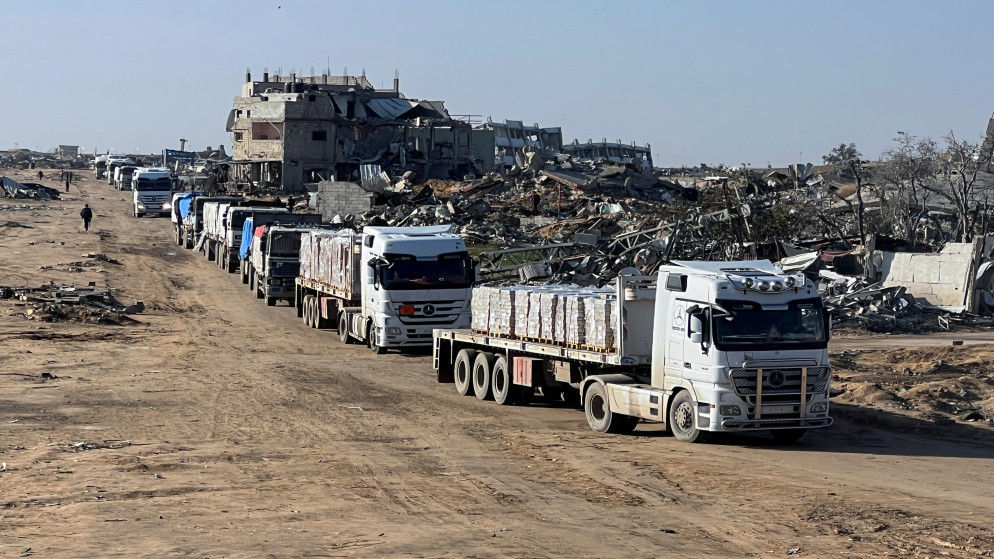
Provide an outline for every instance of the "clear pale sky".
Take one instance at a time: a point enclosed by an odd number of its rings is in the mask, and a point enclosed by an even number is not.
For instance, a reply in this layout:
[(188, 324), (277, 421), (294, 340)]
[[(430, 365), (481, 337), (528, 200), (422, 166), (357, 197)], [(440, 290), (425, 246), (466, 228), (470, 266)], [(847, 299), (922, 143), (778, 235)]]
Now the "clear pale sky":
[(858, 1), (518, 1), (363, 1), (302, 0), (98, 1), (0, 2), (0, 42), (3, 46), (0, 148), (48, 149), (58, 144), (82, 145), (86, 150), (157, 153), (187, 137), (192, 148), (232, 144), (223, 124), (248, 68), (258, 80), (266, 68), (272, 73), (363, 72), (376, 87), (390, 87), (398, 69), (402, 93), (411, 98), (444, 100), (450, 112), (562, 127), (565, 139), (651, 143), (656, 165), (739, 164), (782, 166), (800, 160), (814, 162), (841, 142), (854, 142), (866, 157), (875, 158), (888, 148), (897, 130), (937, 139), (952, 129), (960, 137), (978, 141), (994, 108), (994, 87), (990, 43), (994, 2)]

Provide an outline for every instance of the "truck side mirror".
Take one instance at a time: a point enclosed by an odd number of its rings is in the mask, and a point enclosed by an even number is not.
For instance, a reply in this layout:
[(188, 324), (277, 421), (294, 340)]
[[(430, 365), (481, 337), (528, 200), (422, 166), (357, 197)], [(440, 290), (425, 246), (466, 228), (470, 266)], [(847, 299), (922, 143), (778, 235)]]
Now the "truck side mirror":
[(689, 319), (689, 338), (692, 343), (702, 343), (703, 337), (703, 323), (700, 314), (690, 314)]

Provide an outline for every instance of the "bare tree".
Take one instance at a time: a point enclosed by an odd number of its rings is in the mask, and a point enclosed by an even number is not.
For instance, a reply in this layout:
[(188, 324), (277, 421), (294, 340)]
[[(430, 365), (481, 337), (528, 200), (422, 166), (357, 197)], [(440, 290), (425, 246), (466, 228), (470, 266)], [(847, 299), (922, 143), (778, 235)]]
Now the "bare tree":
[(954, 206), (958, 220), (955, 237), (957, 242), (971, 242), (973, 235), (973, 222), (977, 215), (971, 215), (975, 205), (979, 208), (979, 202), (974, 199), (978, 185), (978, 176), (980, 171), (988, 169), (992, 155), (989, 150), (982, 150), (980, 144), (966, 140), (958, 140), (951, 130), (944, 138), (945, 144), (943, 152), (936, 160), (936, 173), (935, 180), (924, 185), (926, 189), (947, 200)]
[(930, 138), (918, 138), (904, 131), (899, 131), (893, 140), (897, 145), (886, 152), (887, 164), (882, 166), (880, 175), (884, 180), (897, 188), (897, 194), (892, 197), (895, 201), (894, 213), (902, 231), (894, 231), (916, 243), (916, 223), (927, 214), (927, 204), (931, 191), (925, 186), (934, 181), (936, 171), (937, 147), (936, 142)]

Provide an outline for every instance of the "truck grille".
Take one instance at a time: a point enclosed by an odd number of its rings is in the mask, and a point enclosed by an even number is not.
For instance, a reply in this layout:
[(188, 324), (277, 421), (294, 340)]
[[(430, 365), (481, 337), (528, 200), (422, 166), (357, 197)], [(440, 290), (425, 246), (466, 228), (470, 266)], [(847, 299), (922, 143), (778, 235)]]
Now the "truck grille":
[(300, 266), (299, 261), (294, 261), (290, 262), (286, 261), (279, 261), (275, 262), (270, 262), (270, 273), (272, 276), (289, 277), (298, 277)]
[[(762, 369), (762, 405), (781, 405), (800, 404), (803, 372), (802, 368), (792, 368), (773, 367)], [(751, 405), (755, 405), (757, 393), (757, 378), (759, 369), (732, 369), (728, 375), (735, 393)], [(826, 393), (831, 376), (831, 367), (807, 367), (806, 386), (804, 392), (806, 401), (810, 401), (813, 395)]]
[(413, 305), (415, 314), (399, 316), (400, 321), (404, 324), (413, 325), (448, 325), (456, 321), (460, 314), (464, 305), (464, 301), (407, 301), (395, 303), (395, 310), (399, 310), (400, 305)]

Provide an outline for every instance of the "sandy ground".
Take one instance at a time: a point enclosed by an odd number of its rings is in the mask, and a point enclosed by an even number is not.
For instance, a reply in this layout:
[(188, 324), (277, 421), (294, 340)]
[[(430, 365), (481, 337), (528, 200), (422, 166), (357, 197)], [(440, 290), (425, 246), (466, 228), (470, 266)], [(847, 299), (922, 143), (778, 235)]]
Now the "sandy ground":
[[(836, 399), (834, 427), (811, 433), (794, 446), (777, 446), (765, 435), (725, 437), (708, 444), (680, 444), (651, 425), (641, 425), (633, 436), (602, 435), (589, 430), (580, 411), (546, 404), (509, 408), (458, 396), (452, 386), (435, 384), (429, 355), (373, 355), (363, 347), (340, 345), (334, 332), (309, 330), (284, 306), (270, 308), (254, 299), (238, 279), (172, 242), (169, 219), (131, 218), (127, 194), (87, 177), (64, 200), (50, 202), (2, 201), (45, 208), (0, 212), (0, 286), (33, 286), (53, 282), (110, 288), (124, 304), (142, 300), (149, 310), (122, 325), (43, 321), (44, 311), (14, 300), (0, 303), (0, 557), (775, 557), (963, 557), (994, 556), (994, 486), (990, 482), (994, 448), (989, 421), (964, 421), (956, 415), (967, 400), (990, 411), (991, 353), (989, 346), (921, 348), (927, 341), (900, 339), (886, 351), (870, 352), (861, 339), (836, 339), (831, 347), (845, 393)], [(955, 410), (924, 409), (927, 398), (906, 396), (920, 385), (957, 392)], [(90, 233), (82, 233), (78, 211), (88, 201), (96, 213)], [(121, 265), (84, 259), (86, 253), (104, 253)], [(13, 177), (28, 181), (28, 173), (7, 171)]]

